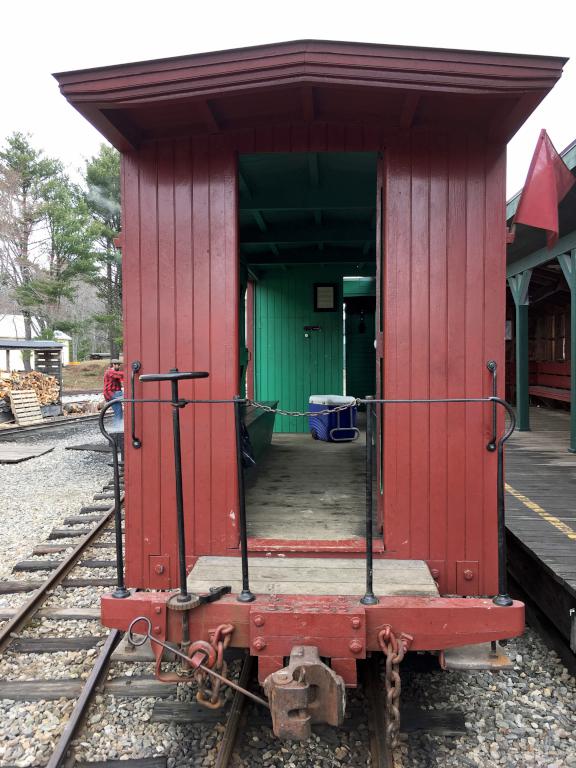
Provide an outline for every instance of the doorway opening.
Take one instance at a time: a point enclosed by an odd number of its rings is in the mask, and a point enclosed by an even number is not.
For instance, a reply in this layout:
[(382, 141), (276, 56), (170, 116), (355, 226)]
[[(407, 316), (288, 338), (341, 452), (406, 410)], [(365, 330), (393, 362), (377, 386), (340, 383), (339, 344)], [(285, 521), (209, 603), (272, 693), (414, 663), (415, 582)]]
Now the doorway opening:
[[(310, 397), (328, 395), (362, 397), (376, 394), (375, 314), (376, 310), (376, 205), (377, 153), (274, 153), (239, 155), (240, 357), (240, 391), (253, 394), (254, 399), (288, 411), (307, 412)], [(274, 418), (256, 409), (245, 415), (256, 464), (246, 475), (247, 530), (253, 547), (266, 546), (272, 541), (311, 542), (363, 541), (365, 512), (365, 447), (363, 434), (355, 441), (331, 442), (312, 439), (307, 417), (278, 414)], [(363, 413), (359, 413), (358, 426), (363, 433)]]

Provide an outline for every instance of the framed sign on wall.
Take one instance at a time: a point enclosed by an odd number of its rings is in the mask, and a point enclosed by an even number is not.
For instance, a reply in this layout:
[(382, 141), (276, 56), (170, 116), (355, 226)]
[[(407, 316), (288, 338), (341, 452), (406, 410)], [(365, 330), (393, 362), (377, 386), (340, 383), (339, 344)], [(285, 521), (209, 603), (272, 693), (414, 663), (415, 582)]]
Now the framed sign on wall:
[(314, 285), (314, 311), (319, 312), (331, 312), (337, 310), (337, 284), (333, 283), (319, 283)]

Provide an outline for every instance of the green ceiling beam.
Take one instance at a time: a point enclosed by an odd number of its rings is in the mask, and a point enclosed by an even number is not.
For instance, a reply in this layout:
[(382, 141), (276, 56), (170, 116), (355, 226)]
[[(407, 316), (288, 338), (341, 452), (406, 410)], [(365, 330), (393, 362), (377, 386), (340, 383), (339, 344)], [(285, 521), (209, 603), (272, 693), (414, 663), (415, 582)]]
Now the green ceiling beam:
[(290, 252), (279, 252), (278, 258), (273, 260), (268, 253), (258, 254), (242, 254), (242, 260), (247, 264), (254, 266), (268, 266), (272, 264), (312, 264), (333, 263), (362, 264), (366, 262), (366, 257), (361, 250), (344, 249), (340, 251), (327, 249), (321, 252), (317, 250), (303, 249)]
[(369, 225), (348, 225), (344, 224), (319, 228), (314, 226), (294, 226), (290, 227), (268, 226), (265, 231), (255, 232), (240, 231), (240, 239), (241, 245), (254, 245), (275, 243), (277, 244), (333, 242), (356, 242), (375, 241), (375, 232)]
[(261, 192), (250, 197), (241, 194), (239, 208), (241, 212), (265, 211), (342, 210), (371, 210), (375, 208), (376, 200), (374, 190), (370, 189), (349, 190), (343, 184), (341, 189), (336, 188), (326, 191), (310, 189), (301, 189), (293, 191), (279, 187), (272, 189), (268, 192)]

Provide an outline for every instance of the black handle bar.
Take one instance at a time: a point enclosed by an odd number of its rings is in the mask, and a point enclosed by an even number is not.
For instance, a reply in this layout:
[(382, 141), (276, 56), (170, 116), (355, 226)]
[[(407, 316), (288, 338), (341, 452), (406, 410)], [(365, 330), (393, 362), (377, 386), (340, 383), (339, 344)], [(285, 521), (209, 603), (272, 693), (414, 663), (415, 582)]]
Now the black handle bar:
[(180, 381), (178, 380), (207, 378), (210, 374), (207, 372), (196, 371), (192, 372), (181, 372), (174, 370), (172, 370), (166, 373), (144, 374), (139, 377), (140, 382)]

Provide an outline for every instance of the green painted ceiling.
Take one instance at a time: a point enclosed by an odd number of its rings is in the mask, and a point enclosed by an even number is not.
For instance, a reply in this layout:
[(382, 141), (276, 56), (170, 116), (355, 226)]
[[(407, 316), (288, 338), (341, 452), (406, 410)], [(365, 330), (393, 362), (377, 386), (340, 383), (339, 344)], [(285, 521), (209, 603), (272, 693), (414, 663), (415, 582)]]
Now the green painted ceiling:
[(253, 269), (308, 263), (341, 263), (350, 265), (351, 273), (373, 273), (375, 265), (376, 155), (372, 153), (268, 153), (264, 154), (241, 155), (239, 159), (239, 201), (240, 251), (243, 262)]

